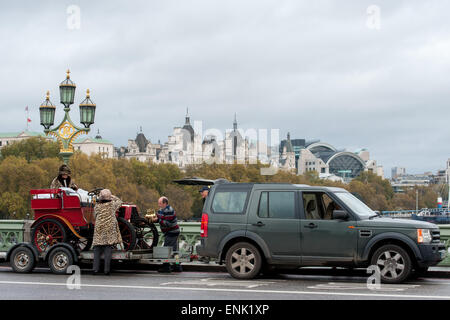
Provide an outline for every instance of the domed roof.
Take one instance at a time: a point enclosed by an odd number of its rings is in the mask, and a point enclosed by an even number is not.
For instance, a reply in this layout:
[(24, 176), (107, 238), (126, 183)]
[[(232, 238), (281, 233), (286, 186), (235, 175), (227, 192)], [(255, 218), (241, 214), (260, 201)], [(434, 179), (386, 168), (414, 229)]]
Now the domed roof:
[(140, 152), (146, 152), (146, 148), (149, 143), (149, 142), (146, 138), (144, 134), (142, 132), (138, 134), (135, 140), (136, 144), (138, 145), (139, 151)]
[(192, 143), (194, 140), (194, 130), (190, 123), (190, 118), (187, 111), (186, 117), (185, 119), (185, 123), (183, 127), (181, 128), (187, 131), (189, 133), (191, 141)]

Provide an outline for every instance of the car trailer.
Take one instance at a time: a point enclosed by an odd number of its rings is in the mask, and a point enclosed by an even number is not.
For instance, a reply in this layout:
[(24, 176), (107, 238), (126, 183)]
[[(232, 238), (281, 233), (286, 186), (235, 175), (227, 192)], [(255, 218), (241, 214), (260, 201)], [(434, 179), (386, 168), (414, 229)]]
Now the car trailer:
[[(72, 265), (77, 265), (81, 263), (93, 263), (94, 255), (94, 251), (77, 251), (69, 243), (57, 243), (44, 252), (40, 252), (30, 243), (23, 242), (15, 245), (7, 251), (6, 259), (14, 271), (20, 273), (29, 273), (40, 263), (45, 263), (54, 274), (67, 274), (68, 268)], [(192, 255), (184, 256), (179, 256), (179, 252), (172, 252), (172, 247), (155, 247), (152, 249), (142, 249), (126, 251), (120, 250), (113, 250), (112, 255), (112, 261), (126, 262), (130, 263), (154, 265), (165, 263), (180, 263), (192, 261)]]

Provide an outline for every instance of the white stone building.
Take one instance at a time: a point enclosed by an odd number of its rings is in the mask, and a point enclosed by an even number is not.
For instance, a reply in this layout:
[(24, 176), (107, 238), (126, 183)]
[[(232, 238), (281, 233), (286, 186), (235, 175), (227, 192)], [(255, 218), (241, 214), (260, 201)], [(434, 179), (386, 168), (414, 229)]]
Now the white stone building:
[(96, 138), (86, 137), (78, 139), (73, 143), (74, 151), (80, 151), (88, 155), (99, 154), (107, 158), (115, 158), (114, 151), (114, 144), (109, 141), (102, 138), (98, 131)]
[(45, 135), (45, 133), (38, 132), (22, 131), (23, 132), (4, 133), (0, 133), (0, 149), (15, 142), (18, 142), (29, 138), (36, 137), (41, 137), (49, 140), (53, 140), (54, 139), (50, 137)]

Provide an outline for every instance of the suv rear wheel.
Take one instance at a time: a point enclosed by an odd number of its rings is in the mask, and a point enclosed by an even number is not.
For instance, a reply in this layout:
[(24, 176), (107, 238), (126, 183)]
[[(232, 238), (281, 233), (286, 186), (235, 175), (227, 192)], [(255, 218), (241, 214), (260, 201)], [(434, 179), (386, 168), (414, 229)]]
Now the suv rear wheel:
[(412, 268), (411, 259), (408, 254), (404, 249), (399, 246), (395, 245), (384, 245), (375, 251), (373, 255), (371, 260), (371, 264), (379, 267), (380, 271), (380, 277), (382, 282), (387, 283), (400, 283), (407, 279), (411, 272)]
[(230, 248), (227, 252), (225, 260), (226, 260), (226, 267), (229, 274), (235, 278), (240, 279), (251, 279), (255, 277), (260, 273), (262, 264), (262, 258), (260, 253), (258, 249), (253, 245), (247, 242), (239, 242), (230, 247)]

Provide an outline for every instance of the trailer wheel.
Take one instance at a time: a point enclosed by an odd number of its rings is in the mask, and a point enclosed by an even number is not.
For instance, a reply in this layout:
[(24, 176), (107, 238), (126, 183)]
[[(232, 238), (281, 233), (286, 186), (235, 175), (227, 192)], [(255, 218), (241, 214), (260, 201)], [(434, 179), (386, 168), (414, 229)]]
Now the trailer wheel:
[(66, 274), (67, 272), (67, 268), (73, 264), (74, 259), (71, 252), (66, 248), (62, 247), (58, 247), (60, 248), (56, 248), (51, 251), (48, 260), (48, 264), (52, 272), (56, 274)]
[(125, 251), (129, 251), (134, 249), (136, 245), (136, 233), (134, 228), (131, 224), (131, 223), (121, 217), (117, 217), (118, 224), (123, 243)]
[(28, 273), (32, 271), (35, 267), (36, 263), (35, 257), (31, 249), (25, 246), (21, 246), (13, 250), (10, 259), (10, 264), (12, 268), (15, 272), (22, 273)]

